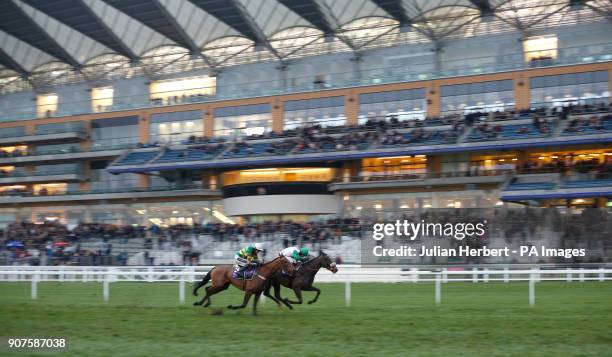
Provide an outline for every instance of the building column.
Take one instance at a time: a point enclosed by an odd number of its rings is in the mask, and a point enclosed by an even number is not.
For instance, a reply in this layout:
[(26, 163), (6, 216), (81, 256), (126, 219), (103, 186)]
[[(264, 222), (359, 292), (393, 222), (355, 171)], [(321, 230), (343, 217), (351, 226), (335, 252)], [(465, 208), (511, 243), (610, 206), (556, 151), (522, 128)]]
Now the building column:
[(612, 68), (608, 70), (608, 78), (609, 90), (612, 94)]
[(432, 156), (427, 156), (426, 169), (428, 174), (438, 174), (441, 172), (442, 164), (442, 156), (440, 155), (434, 155)]
[(428, 118), (437, 117), (441, 116), (441, 103), (440, 86), (435, 82), (430, 82), (429, 86), (425, 88), (426, 91), (425, 95), (426, 103), (427, 107), (426, 114)]
[(204, 136), (210, 138), (214, 137), (214, 122), (213, 109), (207, 107), (204, 111), (203, 124), (204, 132)]
[(515, 108), (519, 110), (526, 109), (530, 109), (530, 91), (529, 78), (519, 75), (518, 77), (514, 78), (513, 83), (514, 96), (515, 104)]
[(93, 221), (93, 217), (91, 207), (90, 205), (86, 205), (84, 209), (83, 216), (83, 222), (86, 223), (92, 223)]
[(150, 137), (150, 117), (148, 114), (144, 113), (139, 116), (139, 137), (140, 143), (145, 144), (149, 143)]
[(79, 189), (83, 191), (90, 190), (91, 188), (91, 180), (90, 182), (91, 176), (91, 171), (90, 162), (86, 161), (81, 164), (82, 166), (82, 174), (84, 179), (85, 177), (85, 181), (83, 181), (79, 182)]
[(284, 128), (284, 110), (283, 103), (276, 99), (275, 99), (271, 106), (272, 126), (272, 130), (276, 133), (282, 133)]
[(359, 107), (359, 95), (352, 92), (348, 92), (350, 93), (345, 97), (345, 108), (346, 124), (350, 126), (354, 126), (358, 125)]
[(523, 167), (526, 162), (528, 161), (529, 157), (529, 152), (528, 152), (525, 150), (519, 150), (517, 153), (516, 169), (520, 171)]
[(144, 174), (140, 174), (138, 178), (138, 187), (141, 188), (149, 188), (150, 185), (149, 176)]

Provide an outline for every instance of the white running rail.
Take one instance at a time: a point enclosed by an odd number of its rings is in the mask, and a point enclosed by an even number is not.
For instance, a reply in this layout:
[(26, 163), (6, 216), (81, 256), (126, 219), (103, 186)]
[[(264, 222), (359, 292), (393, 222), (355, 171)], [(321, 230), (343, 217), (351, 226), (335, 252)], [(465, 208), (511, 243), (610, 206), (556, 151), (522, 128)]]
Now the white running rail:
[[(503, 282), (507, 283), (521, 281), (529, 283), (529, 304), (533, 306), (535, 302), (535, 284), (542, 281), (556, 281), (577, 282), (594, 281), (603, 282), (612, 281), (612, 268), (585, 269), (533, 268), (460, 268), (432, 270), (363, 267), (356, 265), (340, 265), (338, 274), (333, 274), (323, 268), (316, 278), (316, 283), (329, 283), (333, 282), (345, 284), (345, 304), (350, 307), (351, 297), (351, 284), (368, 282), (387, 283), (407, 283), (434, 282), (434, 299), (437, 305), (442, 302), (442, 284), (452, 282), (469, 282), (476, 283)], [(108, 301), (110, 297), (110, 284), (114, 282), (179, 282), (179, 303), (185, 303), (185, 285), (200, 280), (213, 266), (206, 266), (104, 267), (70, 266), (0, 266), (0, 282), (31, 282), (31, 299), (38, 298), (38, 282), (98, 282), (102, 284), (104, 301)]]

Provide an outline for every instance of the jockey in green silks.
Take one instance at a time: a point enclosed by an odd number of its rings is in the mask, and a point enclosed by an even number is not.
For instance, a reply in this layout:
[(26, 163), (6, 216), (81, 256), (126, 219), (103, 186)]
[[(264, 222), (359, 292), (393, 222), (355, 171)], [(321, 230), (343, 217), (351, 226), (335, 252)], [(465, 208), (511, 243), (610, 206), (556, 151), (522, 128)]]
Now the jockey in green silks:
[(259, 252), (264, 250), (263, 244), (259, 243), (255, 243), (242, 249), (235, 254), (235, 266), (239, 275), (240, 275), (250, 266), (259, 264), (260, 261), (259, 256)]
[(278, 255), (286, 257), (293, 261), (293, 263), (299, 263), (303, 262), (308, 259), (309, 253), (309, 249), (306, 247), (302, 247), (300, 250), (296, 247), (290, 247), (283, 249)]

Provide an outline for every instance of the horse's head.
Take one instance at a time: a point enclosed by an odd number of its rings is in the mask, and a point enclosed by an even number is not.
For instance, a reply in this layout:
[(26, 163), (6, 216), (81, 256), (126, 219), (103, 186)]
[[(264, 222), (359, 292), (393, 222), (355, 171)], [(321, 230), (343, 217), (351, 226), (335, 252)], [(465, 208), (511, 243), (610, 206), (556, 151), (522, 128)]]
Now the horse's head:
[(338, 272), (338, 269), (335, 262), (334, 262), (330, 256), (325, 253), (321, 251), (320, 253), (321, 265), (323, 267), (334, 273), (334, 274)]
[(294, 263), (292, 259), (288, 257), (280, 257), (281, 261), (281, 267), (284, 272), (290, 275), (293, 275), (295, 271), (295, 267)]

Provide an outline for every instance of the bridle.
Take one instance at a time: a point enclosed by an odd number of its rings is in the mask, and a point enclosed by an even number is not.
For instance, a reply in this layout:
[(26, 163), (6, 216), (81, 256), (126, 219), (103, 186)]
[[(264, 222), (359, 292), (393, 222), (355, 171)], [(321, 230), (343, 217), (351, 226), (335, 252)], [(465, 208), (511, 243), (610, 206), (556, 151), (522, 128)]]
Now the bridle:
[(335, 262), (330, 262), (329, 267), (325, 267), (322, 263), (319, 262), (320, 265), (319, 268), (312, 268), (305, 264), (312, 262), (320, 258), (326, 257), (329, 258), (329, 256), (325, 255), (320, 255), (320, 256), (313, 259), (307, 262), (300, 267), (301, 268), (303, 268), (309, 271), (317, 271), (321, 268), (324, 268), (329, 270), (337, 265), (336, 264)]

